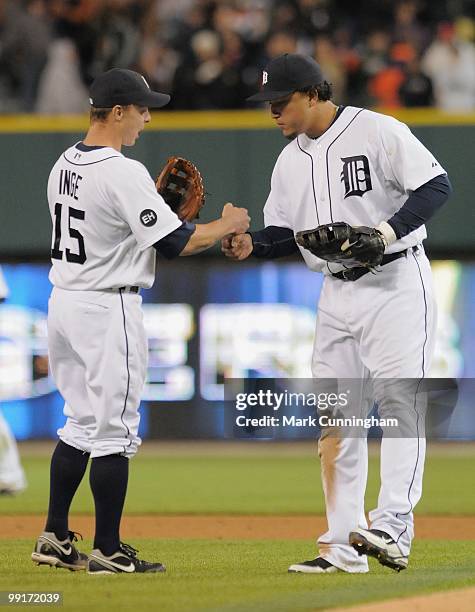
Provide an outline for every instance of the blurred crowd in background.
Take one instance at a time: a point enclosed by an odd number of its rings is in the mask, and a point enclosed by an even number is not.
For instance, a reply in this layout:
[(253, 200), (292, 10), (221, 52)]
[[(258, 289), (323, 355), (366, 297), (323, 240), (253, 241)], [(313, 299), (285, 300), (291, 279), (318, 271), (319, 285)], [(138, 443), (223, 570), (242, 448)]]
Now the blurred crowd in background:
[(77, 113), (88, 109), (88, 86), (97, 74), (112, 67), (129, 67), (144, 74), (152, 87), (173, 95), (169, 110), (231, 109), (248, 108), (245, 98), (257, 90), (262, 69), (271, 58), (286, 52), (305, 53), (316, 57), (333, 89), (336, 103), (375, 107), (434, 107), (453, 112), (469, 112), (475, 109), (475, 1), (466, 0), (0, 0), (0, 112)]

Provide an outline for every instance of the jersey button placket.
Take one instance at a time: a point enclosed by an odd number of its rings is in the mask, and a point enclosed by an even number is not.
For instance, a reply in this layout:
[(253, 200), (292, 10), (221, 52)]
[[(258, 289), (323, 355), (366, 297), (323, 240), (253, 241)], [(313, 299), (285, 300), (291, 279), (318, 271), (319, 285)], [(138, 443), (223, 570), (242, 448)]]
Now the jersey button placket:
[[(315, 175), (317, 184), (318, 202), (321, 204), (325, 204), (327, 200), (326, 187), (325, 181), (322, 179), (325, 175), (325, 169), (322, 163), (322, 144), (316, 144), (316, 152), (314, 156), (315, 162)], [(326, 211), (325, 207), (320, 209), (320, 214), (324, 213), (326, 216)], [(321, 221), (321, 223), (331, 222), (333, 220), (328, 217), (329, 220)]]

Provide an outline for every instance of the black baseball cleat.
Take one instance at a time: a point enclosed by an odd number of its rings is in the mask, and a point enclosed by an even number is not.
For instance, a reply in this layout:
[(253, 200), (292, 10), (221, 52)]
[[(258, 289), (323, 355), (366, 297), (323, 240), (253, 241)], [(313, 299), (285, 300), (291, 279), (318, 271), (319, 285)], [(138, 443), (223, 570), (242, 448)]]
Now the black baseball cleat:
[(386, 532), (376, 529), (365, 529), (359, 528), (349, 533), (349, 543), (360, 555), (364, 554), (375, 558), (383, 565), (400, 572), (408, 567), (408, 557), (402, 554), (396, 542)]
[(162, 563), (152, 563), (137, 558), (137, 550), (121, 541), (118, 551), (109, 556), (104, 555), (99, 549), (93, 550), (89, 556), (88, 567), (88, 574), (95, 574), (138, 573), (158, 573), (167, 571), (165, 567)]
[(340, 570), (322, 557), (318, 557), (313, 560), (303, 562), (291, 565), (288, 569), (288, 573), (325, 573), (329, 574), (338, 572)]
[(10, 497), (15, 496), (21, 493), (25, 490), (26, 486), (8, 485), (4, 484), (0, 484), (0, 496)]
[(86, 570), (88, 557), (83, 553), (79, 552), (74, 545), (73, 542), (78, 540), (77, 535), (81, 536), (69, 530), (68, 537), (64, 540), (59, 540), (53, 532), (43, 532), (39, 537), (36, 543), (35, 548), (31, 556), (32, 561), (39, 565), (49, 565), (52, 567), (68, 569), (72, 571)]

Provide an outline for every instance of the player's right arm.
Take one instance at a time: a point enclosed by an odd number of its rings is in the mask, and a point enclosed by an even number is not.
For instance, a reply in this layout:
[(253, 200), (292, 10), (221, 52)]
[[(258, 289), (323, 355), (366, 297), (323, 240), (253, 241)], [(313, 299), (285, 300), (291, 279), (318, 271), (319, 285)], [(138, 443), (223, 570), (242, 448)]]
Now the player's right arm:
[(224, 237), (221, 242), (221, 249), (225, 256), (236, 261), (241, 261), (247, 258), (252, 254), (253, 246), (251, 237), (249, 233), (235, 235), (231, 234)]
[(248, 229), (250, 220), (246, 209), (233, 206), (230, 202), (223, 207), (221, 218), (206, 224), (196, 224), (183, 221), (182, 225), (153, 245), (157, 251), (168, 259), (171, 259), (178, 256), (184, 256), (196, 254), (209, 248), (228, 234), (233, 233), (240, 234)]
[(194, 254), (200, 252), (209, 248), (229, 234), (241, 234), (248, 229), (250, 220), (247, 209), (235, 207), (231, 203), (227, 203), (223, 208), (222, 214), (221, 218), (209, 223), (196, 225), (196, 228), (183, 250), (180, 253), (181, 256)]
[(288, 217), (287, 212), (291, 207), (286, 184), (282, 177), (289, 174), (285, 170), (285, 159), (289, 152), (288, 146), (279, 156), (273, 171), (271, 181), (271, 189), (264, 207), (264, 220), (265, 226), (262, 230), (233, 235), (226, 235), (221, 242), (221, 248), (226, 257), (240, 262), (252, 255), (257, 258), (272, 259), (288, 256), (299, 251), (294, 235), (291, 222)]
[(221, 243), (222, 252), (228, 257), (237, 261), (241, 261), (252, 255), (259, 258), (268, 259), (273, 259), (288, 256), (299, 251), (296, 243), (293, 230), (284, 227), (274, 226), (268, 226), (263, 229), (255, 232), (250, 232), (243, 234), (225, 236)]
[(180, 255), (191, 255), (207, 249), (211, 247), (229, 233), (242, 233), (248, 230), (250, 219), (246, 209), (233, 206), (230, 202), (225, 205), (220, 218), (207, 224), (196, 224), (180, 220), (157, 192), (154, 183), (145, 167), (139, 162), (121, 157), (118, 161), (111, 184), (111, 198), (121, 215), (127, 222), (136, 239), (141, 251), (152, 246), (169, 260)]

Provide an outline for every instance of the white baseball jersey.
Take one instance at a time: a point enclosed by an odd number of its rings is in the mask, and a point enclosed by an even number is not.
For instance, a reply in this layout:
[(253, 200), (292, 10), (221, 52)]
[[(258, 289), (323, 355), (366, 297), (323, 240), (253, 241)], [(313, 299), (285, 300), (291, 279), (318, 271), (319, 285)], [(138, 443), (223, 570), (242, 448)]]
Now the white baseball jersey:
[(81, 143), (77, 143), (62, 154), (51, 171), (48, 183), (48, 198), (53, 227), (50, 280), (56, 287), (72, 290), (104, 290), (133, 285), (148, 288), (152, 286), (155, 276), (155, 250), (149, 247), (179, 227), (182, 223), (157, 192), (150, 174), (140, 162), (127, 158), (115, 149), (108, 147), (86, 147)]
[[(402, 206), (412, 191), (445, 171), (434, 157), (404, 124), (391, 117), (356, 107), (345, 107), (337, 120), (320, 137), (313, 139), (302, 133), (285, 147), (278, 158), (272, 175), (271, 190), (264, 208), (265, 225), (291, 228), (294, 233), (332, 222), (344, 221), (354, 226), (361, 225), (375, 227), (392, 217)], [(393, 253), (421, 243), (426, 237), (425, 225), (392, 244), (385, 252)], [(327, 263), (303, 248), (299, 247), (308, 267), (312, 270), (330, 272)], [(343, 267), (333, 264), (331, 271), (335, 272)]]

